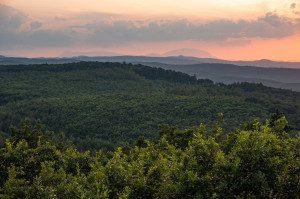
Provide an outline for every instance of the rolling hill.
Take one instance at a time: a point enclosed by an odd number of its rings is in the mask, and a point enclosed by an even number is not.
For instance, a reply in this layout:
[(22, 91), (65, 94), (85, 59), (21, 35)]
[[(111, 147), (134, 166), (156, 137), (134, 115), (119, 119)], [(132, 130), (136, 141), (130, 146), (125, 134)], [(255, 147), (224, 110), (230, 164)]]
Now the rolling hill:
[[(124, 62), (136, 64), (140, 64), (174, 70), (186, 73), (192, 75), (196, 75), (197, 78), (207, 78), (217, 82), (227, 83), (242, 82), (247, 82), (262, 83), (267, 86), (278, 88), (290, 89), (294, 91), (300, 91), (300, 62), (276, 62), (268, 60), (250, 61), (230, 61), (211, 58), (201, 58), (180, 56), (166, 57), (127, 56), (108, 56), (96, 57), (80, 56), (69, 58), (24, 58), (6, 57), (2, 56), (0, 59), (0, 65), (34, 64), (53, 64), (74, 63), (82, 61), (116, 62)], [(172, 52), (170, 54), (178, 53), (178, 51)]]
[(266, 87), (261, 84), (239, 83), (227, 85), (213, 82), (206, 79), (197, 79), (184, 73), (158, 68), (122, 63), (79, 62), (66, 64), (18, 65), (0, 66), (0, 135), (6, 138), (10, 125), (18, 125), (21, 120), (28, 116), (31, 120), (40, 119), (45, 129), (62, 132), (77, 145), (79, 149), (98, 149), (103, 147), (111, 149), (123, 142), (133, 143), (140, 135), (149, 138), (158, 138), (158, 125), (164, 123), (177, 126), (181, 129), (192, 126), (197, 126), (201, 123), (207, 124), (207, 129), (212, 128), (220, 112), (224, 113), (224, 122), (222, 127), (226, 133), (231, 132), (233, 127), (258, 117), (263, 121), (277, 108), (283, 111), (291, 125), (296, 129), (300, 130), (300, 93), (285, 90)]

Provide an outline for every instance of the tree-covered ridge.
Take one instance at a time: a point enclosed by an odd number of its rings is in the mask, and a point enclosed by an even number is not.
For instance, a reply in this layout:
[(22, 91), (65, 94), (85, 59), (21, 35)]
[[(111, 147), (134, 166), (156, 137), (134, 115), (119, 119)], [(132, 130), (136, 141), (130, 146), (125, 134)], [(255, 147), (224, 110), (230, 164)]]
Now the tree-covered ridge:
[(159, 124), (166, 123), (172, 125), (178, 125), (179, 129), (197, 125), (202, 122), (206, 124), (208, 129), (212, 129), (218, 112), (224, 113), (223, 129), (227, 133), (240, 123), (257, 117), (263, 120), (278, 108), (284, 112), (292, 127), (300, 130), (300, 93), (285, 90), (269, 88), (259, 84), (242, 83), (227, 85), (214, 83), (209, 80), (202, 80), (179, 72), (123, 63), (79, 62), (81, 63), (50, 65), (46, 64), (36, 65), (0, 66), (0, 137), (0, 143), (4, 144), (4, 138), (8, 136), (9, 125), (17, 125), (22, 118), (28, 117), (32, 120), (40, 118), (46, 129), (50, 129), (56, 132), (62, 132), (75, 143), (79, 150), (88, 149), (98, 149), (104, 147), (111, 150), (125, 141), (133, 145), (137, 137), (144, 136), (149, 139), (160, 137), (157, 130)]
[(28, 119), (21, 123), (21, 128), (11, 127), (11, 136), (5, 143), (5, 147), (0, 149), (0, 198), (7, 198), (162, 198), (299, 198), (300, 192), (300, 137), (290, 137), (288, 133), (290, 129), (286, 119), (279, 111), (263, 124), (257, 120), (245, 123), (240, 128), (225, 136), (220, 126), (223, 119), (220, 113), (213, 129), (209, 131), (202, 125), (180, 130), (175, 126), (163, 125), (160, 128), (161, 139), (150, 141), (141, 136), (136, 142), (134, 147), (125, 146), (117, 148), (114, 152), (102, 150), (95, 153), (85, 152), (79, 152), (73, 147), (62, 139), (49, 132), (42, 132), (41, 124), (38, 122), (32, 127)]

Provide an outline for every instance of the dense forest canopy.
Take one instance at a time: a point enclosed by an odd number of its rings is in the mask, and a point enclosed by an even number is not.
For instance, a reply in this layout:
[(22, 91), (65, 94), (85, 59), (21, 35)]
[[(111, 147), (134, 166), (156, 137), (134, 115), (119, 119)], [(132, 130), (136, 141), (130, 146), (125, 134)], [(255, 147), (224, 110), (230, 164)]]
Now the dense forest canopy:
[(0, 66), (0, 198), (63, 198), (197, 198), (299, 198), (300, 192), (300, 123), (299, 109), (300, 93), (266, 87), (261, 84), (237, 83), (229, 85), (214, 83), (210, 80), (202, 80), (179, 72), (123, 63), (80, 62), (60, 65), (36, 65)]
[(266, 87), (261, 84), (239, 83), (228, 85), (213, 82), (209, 80), (197, 79), (193, 76), (165, 69), (122, 63), (79, 62), (75, 63), (51, 65), (46, 64), (38, 65), (22, 65), (0, 66), (0, 144), (4, 145), (4, 141), (9, 135), (9, 129), (10, 125), (18, 126), (19, 122), (26, 117), (33, 121), (39, 118), (44, 125), (44, 130), (51, 130), (57, 133), (62, 133), (76, 145), (79, 150), (97, 150), (101, 148), (113, 149), (123, 143), (133, 144), (139, 136), (144, 136), (148, 139), (159, 138), (158, 124), (168, 124), (182, 129), (192, 126), (197, 126), (201, 123), (205, 123), (208, 130), (213, 129), (219, 113), (223, 113), (223, 120), (222, 127), (226, 135), (241, 123), (257, 118), (263, 121), (271, 115), (277, 108), (283, 112), (291, 125), (296, 130), (289, 132), (294, 135), (300, 128), (300, 93), (285, 90)]
[(127, 145), (117, 148), (114, 152), (102, 150), (92, 153), (88, 151), (81, 153), (58, 136), (49, 132), (43, 132), (39, 120), (33, 127), (28, 119), (23, 121), (20, 128), (11, 127), (11, 137), (5, 141), (5, 147), (0, 148), (0, 198), (16, 199), (21, 198), (57, 198), (66, 199), (82, 198), (206, 198), (299, 198), (300, 192), (300, 136), (293, 138), (288, 135), (290, 128), (284, 115), (278, 111), (264, 124), (254, 120), (246, 123), (226, 136), (222, 136), (223, 131), (220, 126), (223, 120), (222, 114), (218, 114), (218, 119), (211, 131), (206, 130), (205, 124), (181, 130), (174, 126), (164, 125), (160, 126), (161, 139), (150, 141), (141, 136), (135, 143), (135, 147), (131, 147)]

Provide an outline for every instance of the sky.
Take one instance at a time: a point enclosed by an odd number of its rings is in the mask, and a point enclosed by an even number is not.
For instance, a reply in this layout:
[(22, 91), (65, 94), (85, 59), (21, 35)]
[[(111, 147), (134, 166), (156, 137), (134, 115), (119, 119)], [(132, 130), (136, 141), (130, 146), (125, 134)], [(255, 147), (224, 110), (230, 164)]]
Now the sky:
[(168, 51), (184, 48), (191, 48), (209, 52), (214, 56), (221, 59), (236, 60), (247, 60), (268, 59), (284, 61), (300, 61), (300, 0), (171, 0), (83, 0), (0, 0), (0, 55), (11, 56), (36, 57), (55, 57), (75, 53), (96, 55), (105, 52), (111, 52), (119, 54), (132, 55), (162, 54)]

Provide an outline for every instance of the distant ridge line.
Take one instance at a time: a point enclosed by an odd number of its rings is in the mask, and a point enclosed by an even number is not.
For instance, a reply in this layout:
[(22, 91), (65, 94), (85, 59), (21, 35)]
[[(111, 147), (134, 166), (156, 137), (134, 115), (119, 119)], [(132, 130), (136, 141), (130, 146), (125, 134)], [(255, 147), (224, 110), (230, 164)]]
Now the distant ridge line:
[(264, 59), (253, 61), (235, 61), (225, 60), (213, 58), (203, 58), (183, 56), (154, 57), (144, 56), (132, 56), (128, 55), (116, 56), (84, 56), (62, 57), (57, 57), (49, 58), (41, 57), (37, 58), (15, 57), (7, 57), (0, 55), (0, 65), (30, 64), (42, 64), (47, 63), (52, 64), (65, 63), (69, 63), (83, 61), (88, 61), (111, 62), (128, 62), (132, 63), (137, 62), (157, 62), (167, 64), (180, 65), (185, 64), (185, 65), (206, 63), (227, 64), (231, 64), (241, 66), (249, 66), (271, 68), (300, 68), (300, 62), (281, 62)]

